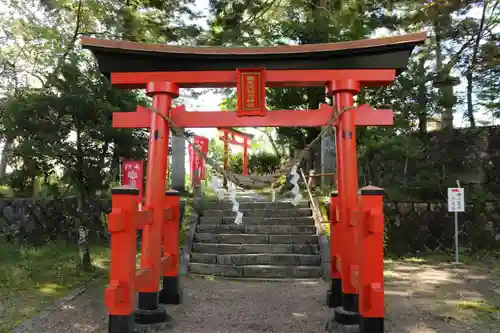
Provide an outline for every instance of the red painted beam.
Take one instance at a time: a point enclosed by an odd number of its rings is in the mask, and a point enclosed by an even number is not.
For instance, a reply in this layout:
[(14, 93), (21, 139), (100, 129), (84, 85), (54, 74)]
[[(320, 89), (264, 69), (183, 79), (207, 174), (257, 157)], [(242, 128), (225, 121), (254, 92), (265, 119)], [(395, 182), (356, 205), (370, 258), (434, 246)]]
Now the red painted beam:
[(151, 110), (142, 106), (137, 106), (136, 111), (134, 112), (114, 112), (112, 119), (112, 128), (149, 128), (151, 125)]
[[(215, 111), (186, 111), (184, 106), (179, 106), (173, 109), (172, 114), (172, 119), (176, 126), (182, 128), (202, 128), (225, 127), (319, 127), (327, 124), (333, 113), (333, 108), (325, 104), (321, 104), (319, 110), (284, 110), (268, 111), (265, 117), (238, 117), (236, 112), (231, 111), (227, 112)], [(375, 110), (371, 106), (364, 104), (350, 111), (355, 113), (355, 126), (388, 126), (393, 125), (393, 114), (392, 110)], [(113, 128), (149, 128), (151, 114), (149, 110), (139, 105), (136, 112), (117, 112), (113, 113)]]
[(394, 115), (392, 110), (388, 109), (375, 109), (367, 104), (363, 104), (352, 110), (355, 114), (355, 126), (392, 126), (394, 123)]
[[(396, 71), (393, 69), (373, 69), (369, 70), (272, 70), (266, 71), (266, 87), (310, 87), (314, 86), (323, 87), (330, 81), (348, 79), (359, 81), (361, 85), (372, 87), (390, 85), (396, 77)], [(155, 81), (167, 81), (175, 83), (182, 88), (187, 88), (204, 87), (209, 88), (236, 87), (237, 81), (237, 71), (203, 71), (181, 72), (127, 72), (111, 73), (111, 83), (119, 88), (130, 89), (143, 89), (147, 83)]]

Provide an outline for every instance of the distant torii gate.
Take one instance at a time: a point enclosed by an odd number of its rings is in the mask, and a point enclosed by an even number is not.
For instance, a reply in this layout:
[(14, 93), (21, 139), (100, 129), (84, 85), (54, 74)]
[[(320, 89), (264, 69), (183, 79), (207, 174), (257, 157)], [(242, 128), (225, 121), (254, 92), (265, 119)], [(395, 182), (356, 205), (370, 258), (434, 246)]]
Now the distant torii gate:
[[(344, 324), (359, 324), (361, 333), (382, 333), (384, 325), (383, 255), (383, 190), (371, 187), (361, 189), (361, 196), (358, 196), (358, 180), (355, 126), (393, 125), (392, 110), (375, 110), (367, 105), (353, 107), (355, 94), (359, 93), (361, 86), (371, 87), (389, 85), (406, 66), (413, 48), (425, 40), (425, 33), (403, 36), (339, 43), (271, 47), (267, 48), (195, 48), (82, 38), (83, 47), (92, 50), (99, 63), (100, 70), (109, 77), (114, 86), (126, 89), (144, 89), (153, 99), (153, 108), (181, 128), (212, 127), (315, 127), (327, 125), (334, 115), (340, 116), (335, 124), (338, 173), (338, 194), (332, 195), (331, 272), (332, 283), (329, 292), (328, 304), (335, 309), (335, 320)], [(136, 198), (138, 194), (136, 189), (124, 187), (113, 189), (113, 208), (109, 218), (109, 230), (112, 234), (110, 283), (106, 291), (106, 301), (109, 311), (109, 332), (129, 333), (133, 331), (134, 309), (136, 322), (149, 323), (164, 321), (169, 317), (159, 303), (176, 304), (180, 302), (178, 237), (179, 225), (179, 198), (174, 190), (165, 194), (168, 144), (170, 129), (169, 124), (162, 117), (146, 108), (138, 107), (135, 112), (118, 112), (113, 114), (113, 128), (149, 128), (150, 132), (145, 206), (143, 212), (137, 212)], [(318, 110), (278, 111), (266, 111), (264, 103), (265, 87), (325, 87), (326, 93), (333, 96), (335, 107), (321, 104)], [(172, 108), (172, 99), (179, 95), (179, 88), (215, 87), (238, 87), (238, 107), (236, 112), (186, 112), (184, 105)], [(141, 268), (137, 273), (135, 266), (135, 229), (144, 227), (141, 263)], [(135, 290), (139, 290), (138, 309), (135, 309)], [(163, 288), (159, 290), (159, 276), (163, 276)]]
[[(229, 145), (237, 145), (243, 147), (242, 168), (242, 175), (248, 175), (248, 153), (249, 141), (253, 139), (253, 135), (239, 131), (234, 129), (224, 128), (218, 128), (216, 129), (222, 132), (222, 136), (218, 138), (223, 141), (224, 145), (224, 161), (223, 165), (225, 170), (229, 170)], [(237, 140), (237, 138), (242, 138), (243, 142)]]

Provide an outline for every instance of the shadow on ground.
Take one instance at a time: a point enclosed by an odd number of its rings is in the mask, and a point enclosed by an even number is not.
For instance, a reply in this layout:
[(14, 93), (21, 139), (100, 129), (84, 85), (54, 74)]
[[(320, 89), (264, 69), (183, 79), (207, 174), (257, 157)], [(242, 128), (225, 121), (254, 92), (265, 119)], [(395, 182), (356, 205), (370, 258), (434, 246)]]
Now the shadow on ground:
[[(141, 332), (166, 332), (175, 333), (198, 332), (210, 333), (221, 332), (247, 333), (268, 332), (285, 333), (296, 332), (313, 333), (324, 332), (326, 324), (333, 312), (324, 305), (327, 284), (321, 281), (303, 282), (246, 282), (200, 277), (186, 277), (184, 281), (184, 303), (179, 306), (168, 306), (168, 312), (174, 318), (172, 322), (151, 327), (140, 327)], [(430, 333), (497, 332), (500, 325), (499, 308), (500, 301), (499, 288), (500, 279), (496, 273), (480, 267), (466, 266), (456, 267), (451, 264), (441, 263), (402, 261), (386, 261), (386, 333)], [(102, 283), (63, 307), (26, 332), (32, 333), (53, 332), (79, 333), (86, 332), (107, 332), (107, 314), (103, 302), (104, 280)], [(353, 332), (333, 325), (333, 332)]]
[(407, 261), (388, 261), (385, 272), (387, 325), (388, 331), (417, 333), (478, 332), (497, 332), (500, 324), (500, 296), (499, 292), (500, 280), (498, 273), (477, 266), (465, 265), (458, 266), (448, 263), (417, 262)]

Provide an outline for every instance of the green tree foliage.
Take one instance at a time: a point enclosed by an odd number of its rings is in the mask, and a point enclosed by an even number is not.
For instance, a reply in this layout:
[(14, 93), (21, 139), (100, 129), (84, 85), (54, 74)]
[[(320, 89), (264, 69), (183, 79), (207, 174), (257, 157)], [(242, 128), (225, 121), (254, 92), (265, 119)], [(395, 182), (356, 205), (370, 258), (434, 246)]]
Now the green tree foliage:
[[(60, 0), (23, 1), (6, 1), (0, 16), (0, 121), (1, 130), (0, 135), (3, 145), (0, 180), (9, 182), (18, 195), (33, 196), (40, 179), (45, 186), (59, 178), (60, 188), (71, 188), (83, 197), (96, 194), (106, 189), (118, 180), (118, 167), (121, 158), (144, 158), (147, 141), (146, 131), (118, 130), (111, 127), (112, 112), (132, 110), (139, 104), (147, 105), (149, 101), (143, 96), (136, 93), (116, 90), (98, 72), (93, 59), (88, 52), (83, 52), (77, 47), (78, 38), (85, 35), (103, 38), (119, 38), (137, 41), (191, 43), (200, 30), (191, 22), (199, 16), (192, 8), (193, 0), (151, 1), (102, 1)], [(7, 165), (13, 170), (9, 176), (5, 177)]]
[[(414, 164), (421, 158), (427, 144), (427, 132), (431, 122), (435, 122), (443, 128), (453, 128), (454, 113), (459, 109), (465, 110), (466, 117), (472, 127), (476, 124), (476, 117), (483, 112), (480, 107), (494, 117), (498, 117), (498, 33), (500, 10), (499, 1), (461, 0), (382, 1), (318, 0), (258, 1), (240, 1), (212, 0), (211, 44), (257, 46), (287, 44), (302, 44), (362, 39), (378, 34), (410, 33), (420, 31), (427, 31), (429, 36), (427, 43), (416, 50), (409, 63), (408, 68), (391, 86), (379, 89), (364, 89), (357, 98), (357, 103), (370, 103), (373, 107), (392, 108), (395, 113), (395, 126), (388, 128), (358, 128), (361, 183), (387, 184), (377, 168), (381, 165), (380, 159), (396, 160), (398, 155), (402, 157), (402, 169), (391, 170), (402, 177), (392, 180), (397, 184), (404, 183), (406, 187), (422, 186), (426, 181), (430, 187), (443, 186), (439, 171), (421, 170)], [(284, 89), (268, 89), (266, 104), (271, 109), (313, 109), (325, 100), (324, 90), (288, 88)], [(317, 135), (317, 129), (294, 128), (279, 128), (277, 142), (282, 146), (288, 146), (289, 150), (301, 149)], [(468, 87), (459, 93), (456, 85), (461, 81)]]
[(1, 118), (5, 136), (16, 138), (16, 144), (12, 150), (11, 165), (16, 166), (16, 171), (11, 179), (13, 187), (25, 195), (32, 195), (37, 177), (43, 177), (47, 183), (53, 174), (62, 166), (63, 178), (70, 184), (74, 184), (78, 193), (88, 196), (108, 187), (111, 181), (116, 181), (117, 175), (110, 173), (110, 169), (117, 167), (120, 156), (127, 158), (144, 158), (146, 138), (144, 131), (131, 132), (111, 128), (111, 115), (114, 110), (133, 109), (140, 101), (136, 94), (114, 90), (102, 76), (97, 76), (95, 71), (90, 72), (79, 70), (76, 64), (78, 57), (74, 56), (70, 62), (64, 64), (51, 89), (25, 89), (16, 97), (7, 98), (6, 106)]
[[(428, 31), (430, 37), (425, 46), (419, 47), (411, 58), (407, 71), (388, 88), (363, 90), (356, 99), (360, 103), (369, 103), (375, 107), (391, 107), (396, 114), (394, 127), (358, 129), (358, 137), (361, 172), (368, 182), (378, 180), (374, 156), (383, 151), (392, 156), (400, 154), (408, 161), (404, 181), (409, 182), (413, 179), (411, 161), (419, 158), (430, 121), (439, 120), (443, 127), (452, 127), (454, 114), (463, 105), (469, 124), (474, 126), (480, 113), (485, 112), (494, 119), (499, 117), (498, 35), (500, 9), (499, 0), (393, 0), (210, 0), (209, 27), (205, 32), (195, 21), (202, 16), (194, 7), (194, 0), (170, 0), (166, 1), (136, 0), (121, 1), (115, 0), (5, 0), (0, 17), (0, 139), (3, 145), (0, 179), (5, 182), (6, 160), (11, 170), (8, 180), (20, 195), (33, 195), (39, 183), (47, 185), (58, 180), (58, 188), (70, 185), (83, 196), (92, 195), (108, 188), (114, 181), (120, 158), (143, 158), (147, 135), (144, 131), (118, 130), (111, 128), (111, 112), (121, 110), (133, 110), (137, 104), (148, 104), (149, 100), (138, 93), (118, 91), (99, 75), (92, 56), (78, 48), (78, 39), (82, 36), (187, 45), (259, 46), (332, 42), (361, 39), (376, 35)], [(261, 129), (271, 141), (275, 154), (260, 153), (249, 158), (250, 169), (263, 174), (272, 169), (277, 157), (304, 147), (320, 132), (315, 128), (282, 128), (277, 130), (276, 141), (270, 129)], [(266, 103), (270, 109), (316, 109), (325, 99), (324, 89), (268, 89)], [(227, 96), (222, 108), (235, 109), (234, 91), (225, 91)], [(222, 145), (211, 142), (211, 154), (222, 163)], [(452, 85), (459, 78), (468, 88), (462, 93)]]

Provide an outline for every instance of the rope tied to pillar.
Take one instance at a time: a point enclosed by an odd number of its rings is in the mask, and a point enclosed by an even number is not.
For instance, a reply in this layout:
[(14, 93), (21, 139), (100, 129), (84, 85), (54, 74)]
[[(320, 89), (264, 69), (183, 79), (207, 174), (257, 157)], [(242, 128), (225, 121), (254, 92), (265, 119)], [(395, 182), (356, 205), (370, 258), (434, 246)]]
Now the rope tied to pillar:
[(155, 108), (151, 107), (151, 111), (156, 114), (169, 123), (170, 127), (178, 134), (180, 134), (205, 161), (209, 165), (227, 181), (238, 187), (251, 190), (258, 189), (274, 188), (274, 187), (281, 177), (291, 173), (292, 168), (299, 165), (300, 163), (314, 147), (323, 135), (333, 131), (333, 126), (344, 112), (357, 108), (355, 106), (345, 108), (341, 111), (337, 109), (333, 116), (325, 126), (322, 126), (320, 133), (294, 158), (283, 164), (278, 170), (271, 174), (263, 175), (240, 175), (226, 170), (206, 154), (198, 147), (191, 140), (182, 129), (178, 127), (170, 117), (158, 112)]

